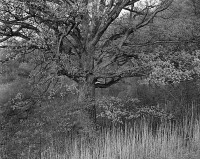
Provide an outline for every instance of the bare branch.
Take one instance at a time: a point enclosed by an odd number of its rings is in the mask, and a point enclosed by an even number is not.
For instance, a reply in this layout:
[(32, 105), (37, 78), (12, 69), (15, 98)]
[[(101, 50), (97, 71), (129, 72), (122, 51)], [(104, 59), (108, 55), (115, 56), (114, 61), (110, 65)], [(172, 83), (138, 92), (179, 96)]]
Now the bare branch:
[(33, 17), (31, 15), (27, 15), (29, 16), (26, 16), (22, 18), (14, 20), (9, 21), (0, 19), (0, 22), (4, 23), (2, 24), (16, 25), (22, 25), (23, 23), (21, 22), (29, 19)]
[(132, 59), (133, 58), (137, 60), (138, 60), (138, 55), (134, 54), (127, 54), (123, 52), (122, 54), (120, 51), (123, 51), (121, 50), (118, 51), (120, 52), (117, 53), (110, 58), (106, 60), (101, 60), (102, 62), (97, 63), (97, 65), (95, 69), (96, 73), (97, 72), (100, 70), (104, 69), (108, 66), (115, 62), (119, 65), (117, 66), (122, 66)]
[(174, 0), (167, 0), (167, 2), (160, 4), (160, 7), (159, 7), (147, 18), (149, 12), (147, 9), (146, 13), (140, 23), (139, 23), (135, 26), (128, 29), (124, 29), (121, 33), (117, 34), (117, 36), (114, 35), (109, 38), (103, 45), (105, 46), (109, 44), (111, 41), (121, 37), (123, 35), (122, 39), (120, 41), (119, 45), (117, 47), (118, 49), (116, 54), (111, 58), (104, 62), (99, 64), (100, 65), (96, 67), (96, 71), (106, 67), (114, 62), (118, 56), (123, 55), (122, 51), (121, 53), (122, 47), (129, 36), (133, 33), (140, 28), (141, 28), (148, 24), (157, 14), (158, 13), (168, 8), (173, 1)]
[(11, 37), (7, 36), (5, 37), (1, 39), (0, 38), (0, 43), (1, 43), (9, 39)]
[(148, 9), (147, 11), (140, 23), (139, 22), (136, 26), (129, 29), (127, 31), (121, 41), (119, 45), (119, 48), (120, 50), (123, 45), (125, 41), (126, 41), (130, 34), (134, 33), (135, 31), (147, 25), (158, 13), (163, 11), (168, 8), (173, 1), (174, 0), (167, 0), (159, 5), (161, 6), (159, 7), (147, 18), (148, 13), (147, 15), (148, 11), (149, 13)]
[[(120, 50), (121, 46), (122, 47), (124, 42), (125, 42), (129, 35), (133, 33), (137, 30), (148, 24), (158, 13), (168, 8), (173, 1), (174, 0), (167, 0), (166, 4), (161, 4), (160, 7), (157, 8), (151, 15), (148, 19), (146, 19), (147, 17), (147, 13), (149, 13), (147, 10), (144, 14), (144, 11), (148, 8), (148, 7), (144, 9), (140, 14), (140, 12), (137, 12), (137, 14), (139, 14), (144, 15), (143, 19), (135, 26), (134, 27), (130, 27), (129, 29), (125, 27), (124, 28), (124, 29), (119, 32), (119, 33), (111, 35), (101, 46), (103, 48), (108, 46), (111, 42), (120, 38), (123, 36), (124, 36), (121, 41), (119, 45), (118, 45)], [(130, 11), (132, 10), (130, 9), (129, 9)], [(141, 14), (142, 12), (143, 12), (143, 14)]]
[(71, 25), (71, 27), (69, 27), (66, 33), (62, 34), (58, 42), (57, 53), (58, 56), (60, 53), (60, 49), (61, 43), (64, 37), (66, 37), (68, 34), (69, 36), (69, 34), (74, 27), (75, 23), (74, 25)]
[[(124, 7), (125, 8), (130, 2), (130, 0), (125, 0), (123, 1), (118, 1), (116, 5), (114, 7), (110, 12), (109, 14), (108, 12), (108, 18), (106, 18), (106, 22), (102, 21), (98, 31), (94, 37), (91, 43), (91, 45), (94, 45), (95, 46), (98, 42), (104, 33), (113, 21), (118, 17)], [(134, 3), (138, 1), (139, 0), (134, 0), (131, 2), (135, 2)]]
[(125, 27), (121, 30), (122, 31), (116, 34), (111, 35), (107, 40), (106, 38), (106, 41), (101, 45), (101, 49), (102, 48), (109, 46), (111, 42), (120, 38), (126, 33), (127, 29), (127, 27), (126, 29)]
[(2, 39), (1, 38), (0, 43), (5, 41), (12, 37), (20, 37), (26, 40), (30, 40), (30, 38), (28, 36), (24, 35), (21, 33), (20, 32), (23, 28), (24, 27), (20, 27), (15, 31), (13, 33), (12, 29), (8, 32), (3, 33), (2, 31), (0, 34), (1, 36), (5, 36), (6, 37)]
[[(135, 29), (138, 29), (148, 24), (149, 24), (150, 21), (159, 13), (167, 9), (171, 4), (174, 0), (165, 0), (164, 2), (159, 5), (161, 6), (157, 8), (150, 16), (147, 20), (138, 24)], [(134, 31), (134, 29), (131, 30)]]

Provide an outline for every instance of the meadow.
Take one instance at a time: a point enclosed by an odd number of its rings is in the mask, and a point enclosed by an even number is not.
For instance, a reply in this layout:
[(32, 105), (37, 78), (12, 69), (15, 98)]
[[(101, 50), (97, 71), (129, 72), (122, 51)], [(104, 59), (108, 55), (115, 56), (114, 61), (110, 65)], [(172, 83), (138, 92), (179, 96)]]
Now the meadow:
[[(19, 156), (13, 155), (17, 159), (200, 159), (200, 123), (199, 116), (196, 110), (197, 110), (198, 104), (194, 110), (193, 106), (191, 111), (187, 111), (188, 116), (184, 117), (178, 121), (164, 120), (155, 126), (148, 118), (142, 118), (136, 121), (127, 123), (120, 125), (108, 125), (98, 129), (96, 133), (85, 132), (83, 131), (77, 133), (77, 130), (66, 133), (61, 133), (56, 135), (52, 134), (41, 134), (46, 137), (47, 144), (41, 140), (39, 144), (31, 144), (29, 143), (23, 151)], [(0, 149), (1, 159), (7, 158), (4, 150)]]
[[(200, 159), (200, 121), (196, 119), (192, 120), (185, 119), (179, 126), (172, 124), (168, 122), (162, 123), (156, 131), (151, 128), (146, 121), (142, 120), (137, 124), (129, 125), (131, 124), (126, 124), (125, 127), (121, 127), (115, 128), (115, 127), (104, 129), (100, 131), (93, 137), (89, 137), (86, 135), (82, 135), (74, 137), (69, 138), (55, 139), (51, 139), (51, 144), (45, 150), (41, 151), (40, 158), (43, 159)], [(31, 152), (27, 157), (27, 159), (32, 159)]]

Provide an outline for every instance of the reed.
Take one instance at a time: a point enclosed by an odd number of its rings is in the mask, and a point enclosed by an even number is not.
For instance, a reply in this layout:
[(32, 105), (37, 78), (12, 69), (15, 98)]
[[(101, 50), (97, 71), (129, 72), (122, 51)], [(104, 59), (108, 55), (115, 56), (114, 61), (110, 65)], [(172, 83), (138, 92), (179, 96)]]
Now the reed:
[(200, 159), (200, 120), (188, 121), (188, 119), (184, 119), (182, 126), (175, 126), (170, 123), (162, 123), (156, 132), (152, 132), (147, 122), (141, 121), (139, 129), (136, 124), (132, 125), (126, 124), (125, 128), (118, 127), (118, 128), (113, 127), (112, 129), (104, 129), (100, 131), (96, 138), (91, 139), (84, 135), (77, 137), (73, 139), (65, 138), (65, 146), (64, 144), (65, 150), (63, 154), (59, 153), (59, 148), (52, 143), (46, 150), (42, 152), (41, 157), (43, 159), (180, 159)]

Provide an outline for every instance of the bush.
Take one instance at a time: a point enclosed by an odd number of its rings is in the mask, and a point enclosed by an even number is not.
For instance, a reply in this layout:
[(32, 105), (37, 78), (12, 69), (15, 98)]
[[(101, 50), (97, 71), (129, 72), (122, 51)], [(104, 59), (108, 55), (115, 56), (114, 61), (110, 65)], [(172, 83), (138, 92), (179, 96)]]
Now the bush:
[(104, 97), (102, 98), (97, 100), (97, 107), (98, 111), (97, 118), (99, 121), (107, 121), (107, 123), (111, 122), (113, 124), (119, 124), (119, 123), (123, 124), (127, 122), (135, 121), (138, 119), (144, 118), (151, 119), (153, 124), (155, 121), (159, 122), (162, 120), (171, 120), (173, 117), (173, 115), (166, 112), (158, 106), (140, 106), (139, 103), (140, 101), (137, 99), (133, 99), (129, 98), (125, 100), (115, 97)]

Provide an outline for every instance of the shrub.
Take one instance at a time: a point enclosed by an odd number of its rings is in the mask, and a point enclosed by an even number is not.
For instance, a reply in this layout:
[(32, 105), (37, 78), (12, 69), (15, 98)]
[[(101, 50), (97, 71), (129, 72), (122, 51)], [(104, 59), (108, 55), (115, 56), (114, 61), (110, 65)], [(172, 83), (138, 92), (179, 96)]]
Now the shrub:
[(102, 98), (97, 100), (97, 104), (98, 112), (97, 118), (100, 120), (106, 120), (115, 124), (121, 123), (122, 124), (126, 122), (138, 120), (137, 119), (145, 118), (149, 120), (150, 118), (152, 121), (152, 123), (156, 121), (157, 119), (157, 122), (161, 122), (163, 120), (169, 120), (173, 119), (173, 115), (171, 114), (169, 114), (159, 107), (159, 105), (155, 106), (141, 106), (137, 103), (139, 103), (139, 100), (137, 99), (131, 99), (131, 98), (124, 100), (121, 99), (116, 97), (104, 97)]

